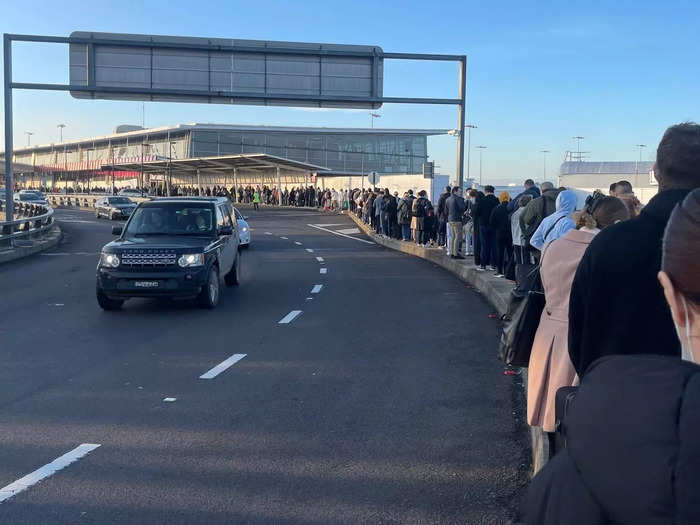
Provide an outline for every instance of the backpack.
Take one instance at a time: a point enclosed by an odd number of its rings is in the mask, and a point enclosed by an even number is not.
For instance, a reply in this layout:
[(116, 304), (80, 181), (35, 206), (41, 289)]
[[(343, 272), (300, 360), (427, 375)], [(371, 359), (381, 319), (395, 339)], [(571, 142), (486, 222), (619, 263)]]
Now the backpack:
[(425, 199), (421, 198), (419, 198), (416, 205), (416, 209), (415, 216), (418, 217), (424, 217), (425, 215)]
[(431, 218), (435, 216), (435, 212), (433, 207), (432, 206), (428, 206), (424, 208), (425, 210), (425, 217), (427, 218)]

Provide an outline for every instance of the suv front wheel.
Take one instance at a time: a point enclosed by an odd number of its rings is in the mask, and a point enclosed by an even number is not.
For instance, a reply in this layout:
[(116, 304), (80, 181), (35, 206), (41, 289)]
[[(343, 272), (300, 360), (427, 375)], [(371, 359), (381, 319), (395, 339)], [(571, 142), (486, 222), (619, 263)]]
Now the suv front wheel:
[(220, 281), (218, 267), (213, 264), (208, 273), (207, 280), (200, 293), (198, 299), (199, 304), (202, 308), (211, 309), (215, 308), (218, 305), (220, 293)]
[(104, 310), (109, 311), (117, 310), (121, 308), (125, 300), (110, 299), (98, 288), (96, 291), (96, 295), (99, 306)]

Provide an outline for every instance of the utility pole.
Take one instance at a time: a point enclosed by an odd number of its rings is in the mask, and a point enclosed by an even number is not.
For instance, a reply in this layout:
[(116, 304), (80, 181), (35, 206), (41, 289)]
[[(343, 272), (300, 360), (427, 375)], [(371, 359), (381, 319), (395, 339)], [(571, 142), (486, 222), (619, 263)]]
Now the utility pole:
[(539, 152), (543, 154), (543, 183), (546, 179), (546, 156), (549, 152), (550, 154), (550, 150), (542, 150)]
[[(635, 171), (637, 176), (639, 175), (639, 165), (642, 161), (642, 150), (647, 146), (644, 144), (638, 144), (635, 146), (639, 148), (639, 159), (637, 163), (636, 162), (636, 167)], [(634, 184), (637, 184), (636, 180)]]
[(57, 128), (59, 128), (59, 135), (60, 133), (59, 143), (62, 143), (63, 141), (63, 128), (67, 127), (66, 126), (66, 125), (62, 123), (57, 125)]
[(94, 148), (91, 148), (86, 150), (87, 156), (87, 183), (88, 195), (90, 192), (90, 151), (95, 151)]
[(574, 136), (573, 139), (577, 141), (577, 158), (578, 162), (581, 162), (582, 160), (580, 145), (580, 141), (584, 139), (584, 137), (582, 136)]
[(480, 145), (475, 147), (480, 150), (479, 153), (479, 162), (480, 160), (479, 167), (479, 185), (482, 186), (482, 174), (483, 154), (483, 150), (488, 148), (486, 146)]
[(471, 141), (471, 129), (476, 129), (477, 127), (476, 125), (470, 124), (466, 124), (465, 126), (468, 130), (468, 137), (467, 160), (467, 180), (471, 179), (470, 178), (470, 155), (471, 145), (470, 147)]

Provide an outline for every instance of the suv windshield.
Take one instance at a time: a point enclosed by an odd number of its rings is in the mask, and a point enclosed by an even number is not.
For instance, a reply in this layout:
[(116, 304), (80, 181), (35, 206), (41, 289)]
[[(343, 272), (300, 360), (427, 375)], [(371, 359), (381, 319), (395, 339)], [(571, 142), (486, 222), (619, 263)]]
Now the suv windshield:
[(131, 204), (134, 202), (129, 199), (130, 198), (124, 197), (110, 197), (108, 200), (109, 204)]
[(214, 211), (212, 206), (204, 203), (183, 203), (165, 203), (151, 204), (137, 208), (128, 224), (124, 233), (124, 237), (135, 237), (147, 235), (215, 235)]
[(20, 200), (23, 201), (41, 200), (41, 196), (34, 193), (23, 193), (19, 195)]

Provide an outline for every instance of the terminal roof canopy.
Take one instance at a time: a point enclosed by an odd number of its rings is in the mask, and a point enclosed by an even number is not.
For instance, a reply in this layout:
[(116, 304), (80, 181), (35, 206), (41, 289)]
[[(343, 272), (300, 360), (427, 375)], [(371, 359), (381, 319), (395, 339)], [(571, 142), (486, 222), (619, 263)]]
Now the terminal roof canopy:
[(180, 159), (148, 161), (143, 163), (137, 162), (106, 164), (101, 165), (103, 170), (126, 171), (142, 171), (146, 173), (165, 173), (170, 170), (175, 174), (179, 173), (193, 175), (199, 170), (201, 175), (219, 175), (232, 172), (234, 168), (242, 172), (257, 172), (279, 168), (286, 172), (290, 171), (312, 173), (327, 171), (325, 167), (262, 153), (204, 157)]

